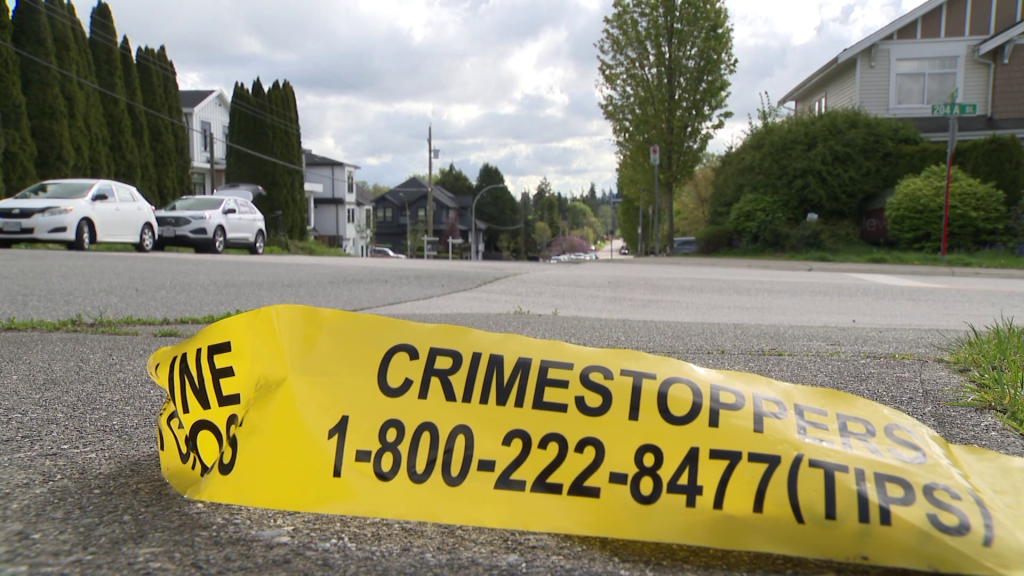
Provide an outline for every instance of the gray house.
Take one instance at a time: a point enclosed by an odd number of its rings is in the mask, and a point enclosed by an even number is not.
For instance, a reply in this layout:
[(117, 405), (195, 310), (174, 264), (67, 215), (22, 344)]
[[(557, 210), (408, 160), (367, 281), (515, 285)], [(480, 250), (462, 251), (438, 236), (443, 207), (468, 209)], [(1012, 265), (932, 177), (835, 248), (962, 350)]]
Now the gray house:
[[(411, 178), (375, 199), (373, 208), (374, 212), (375, 236), (377, 244), (390, 247), (393, 251), (405, 254), (415, 254), (418, 247), (422, 247), (422, 238), (409, 238), (409, 232), (426, 230), (428, 186), (423, 179)], [(434, 214), (434, 236), (439, 238), (438, 251), (448, 252), (446, 240), (450, 232), (452, 237), (457, 237), (463, 240), (462, 248), (453, 248), (453, 252), (469, 251), (470, 234), (472, 226), (470, 217), (472, 197), (455, 195), (436, 184), (433, 188)], [(479, 247), (483, 247), (483, 232), (488, 226), (477, 219), (476, 226), (476, 242)]]

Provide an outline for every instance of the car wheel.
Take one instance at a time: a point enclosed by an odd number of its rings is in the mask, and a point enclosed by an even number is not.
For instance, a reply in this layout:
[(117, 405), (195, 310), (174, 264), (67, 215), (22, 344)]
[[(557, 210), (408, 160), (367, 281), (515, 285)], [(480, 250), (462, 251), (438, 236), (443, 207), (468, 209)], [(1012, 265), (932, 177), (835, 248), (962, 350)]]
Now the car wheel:
[(155, 237), (154, 232), (150, 224), (146, 223), (141, 230), (139, 243), (135, 247), (136, 251), (142, 253), (150, 252), (154, 248), (155, 242)]
[(214, 232), (212, 240), (208, 247), (208, 252), (214, 254), (219, 254), (223, 253), (226, 241), (224, 228), (217, 227)]
[(73, 245), (75, 250), (80, 251), (88, 251), (93, 241), (92, 234), (92, 229), (88, 221), (83, 219), (78, 223), (75, 240)]
[(265, 247), (265, 237), (263, 231), (258, 231), (256, 235), (255, 240), (253, 245), (250, 249), (250, 253), (254, 255), (259, 255), (263, 254)]

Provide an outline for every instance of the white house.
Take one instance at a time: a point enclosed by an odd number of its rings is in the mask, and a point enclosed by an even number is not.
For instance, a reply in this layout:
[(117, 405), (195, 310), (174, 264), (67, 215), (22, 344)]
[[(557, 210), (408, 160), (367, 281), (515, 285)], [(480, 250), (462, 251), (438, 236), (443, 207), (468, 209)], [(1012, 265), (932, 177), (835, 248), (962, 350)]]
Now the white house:
[[(180, 92), (184, 114), (189, 136), (189, 151), (192, 162), (191, 171), (193, 194), (210, 194), (216, 188), (225, 184), (226, 154), (226, 145), (230, 114), (230, 100), (224, 92), (219, 90), (185, 90)], [(213, 150), (210, 149), (210, 134), (214, 137)], [(211, 172), (211, 161), (214, 167)]]
[(373, 230), (372, 210), (374, 197), (355, 183), (355, 172), (360, 167), (317, 155), (306, 149), (304, 157), (307, 198), (311, 198), (312, 217), (309, 223), (312, 235), (355, 256), (368, 257)]
[(814, 114), (839, 107), (859, 107), (875, 115), (908, 119), (929, 139), (939, 141), (948, 139), (948, 119), (931, 114), (931, 105), (946, 103), (951, 92), (958, 91), (958, 102), (977, 104), (977, 114), (959, 119), (959, 139), (978, 138), (993, 134), (1011, 134), (1024, 139), (1024, 48), (1014, 50), (1015, 45), (1024, 43), (1024, 3), (1020, 0), (927, 0), (916, 8), (840, 53), (784, 95), (781, 103), (791, 103), (798, 114)]

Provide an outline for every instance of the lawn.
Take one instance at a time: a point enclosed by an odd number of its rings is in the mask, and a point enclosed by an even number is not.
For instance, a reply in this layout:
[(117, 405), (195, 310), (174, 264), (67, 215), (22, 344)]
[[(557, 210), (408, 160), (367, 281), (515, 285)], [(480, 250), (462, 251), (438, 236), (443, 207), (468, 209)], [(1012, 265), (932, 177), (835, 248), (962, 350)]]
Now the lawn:
[(878, 247), (863, 243), (857, 243), (835, 250), (823, 250), (776, 252), (770, 250), (729, 248), (712, 255), (714, 257), (829, 262), (892, 264), (933, 265), (960, 267), (995, 268), (1024, 269), (1024, 256), (1019, 256), (1008, 250), (991, 250), (975, 252), (948, 252), (945, 260), (937, 253), (926, 253)]

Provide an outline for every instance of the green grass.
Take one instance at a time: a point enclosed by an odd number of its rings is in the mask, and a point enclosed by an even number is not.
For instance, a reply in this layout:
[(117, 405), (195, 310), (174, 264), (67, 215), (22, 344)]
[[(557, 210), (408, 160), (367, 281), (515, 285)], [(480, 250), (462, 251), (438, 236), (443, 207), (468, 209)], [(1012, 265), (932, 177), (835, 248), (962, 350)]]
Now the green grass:
[(162, 328), (157, 330), (154, 334), (155, 337), (182, 337), (183, 335), (179, 330), (173, 329)]
[(968, 379), (963, 388), (959, 390), (956, 405), (992, 410), (1007, 425), (1024, 436), (1024, 326), (1015, 324), (1012, 319), (1003, 318), (980, 331), (971, 324), (969, 334), (955, 339), (942, 348), (948, 355), (947, 360)]
[[(265, 254), (274, 254), (283, 255), (287, 254), (344, 257), (352, 255), (339, 249), (330, 247), (314, 240), (297, 241), (282, 239), (270, 239), (265, 246)], [(105, 252), (135, 252), (135, 245), (116, 243), (103, 243), (90, 246), (90, 251)], [(66, 246), (62, 244), (42, 243), (26, 243), (15, 245), (14, 248), (25, 249), (50, 250), (67, 250)], [(185, 247), (169, 246), (165, 248), (165, 252), (194, 253), (194, 249)], [(231, 254), (246, 255), (250, 253), (247, 249), (229, 248), (224, 250), (224, 254)]]
[[(202, 316), (190, 316), (175, 318), (152, 318), (128, 316), (113, 318), (104, 315), (86, 318), (79, 314), (73, 317), (54, 321), (37, 319), (20, 320), (13, 318), (0, 322), (0, 331), (37, 331), (60, 332), (83, 332), (101, 334), (136, 335), (139, 333), (125, 327), (152, 326), (191, 325), (201, 325), (210, 324), (243, 312), (242, 309), (227, 313)], [(168, 329), (166, 336), (181, 336), (177, 330)], [(157, 335), (161, 335), (162, 330), (158, 330)]]
[(1024, 269), (1024, 257), (1015, 255), (1009, 250), (998, 251), (992, 250), (969, 253), (965, 252), (948, 252), (944, 261), (938, 253), (925, 253), (876, 247), (865, 243), (856, 243), (834, 250), (823, 250), (778, 252), (762, 249), (748, 249), (730, 248), (712, 255), (718, 257), (827, 262), (921, 265), (934, 265), (962, 267)]

